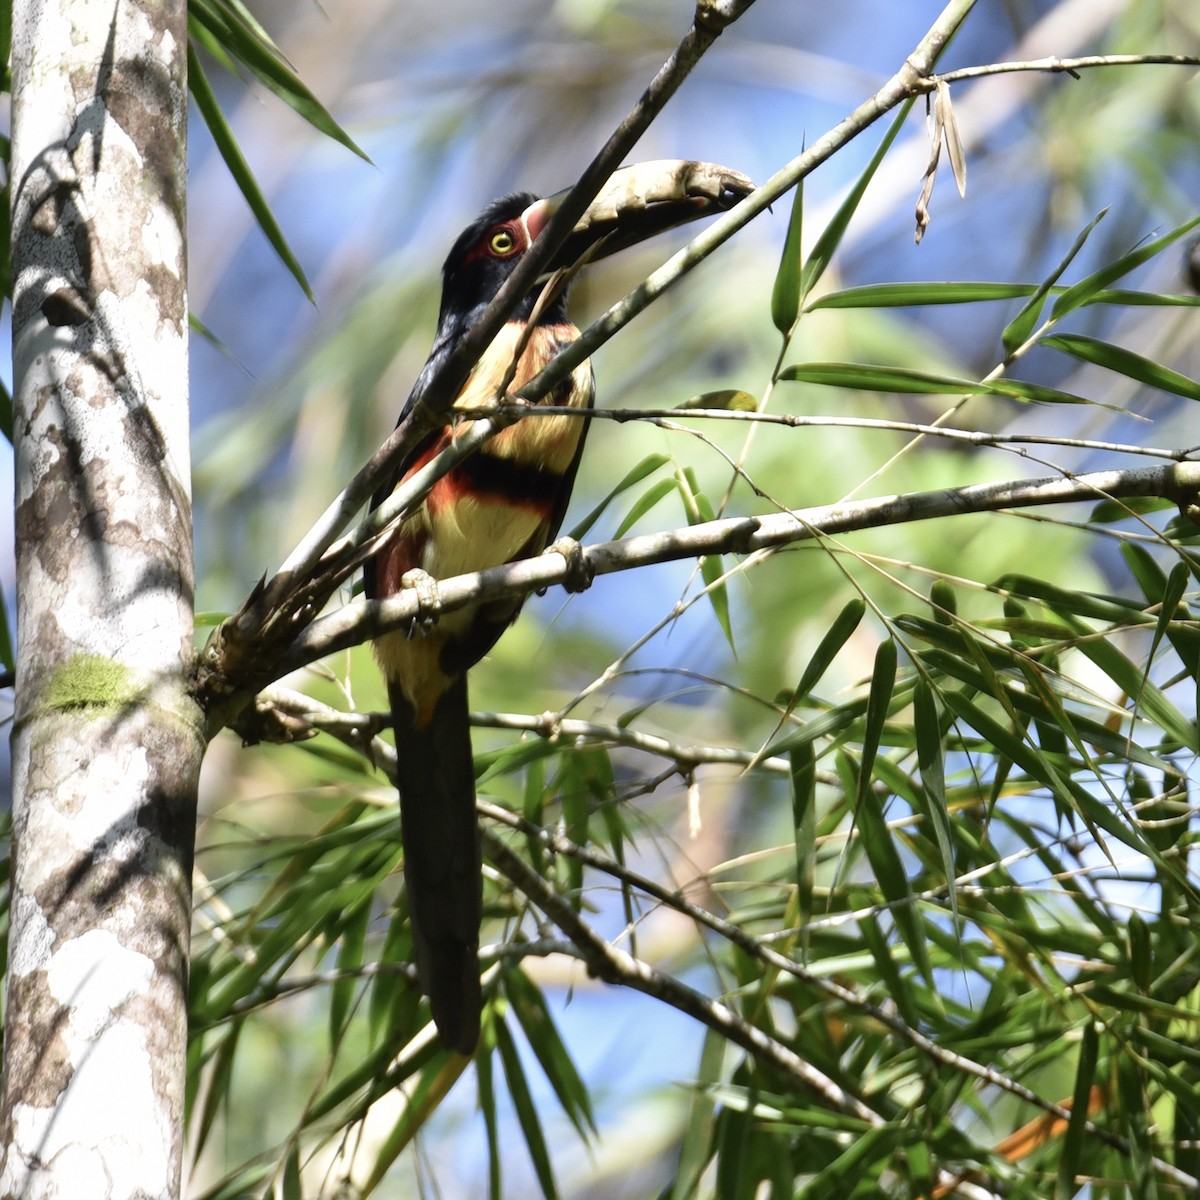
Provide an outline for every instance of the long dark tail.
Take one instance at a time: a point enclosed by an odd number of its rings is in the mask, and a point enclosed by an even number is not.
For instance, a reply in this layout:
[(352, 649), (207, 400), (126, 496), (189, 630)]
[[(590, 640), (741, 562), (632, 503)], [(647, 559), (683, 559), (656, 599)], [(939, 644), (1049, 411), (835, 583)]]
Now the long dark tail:
[(427, 725), (419, 728), (414, 710), (395, 683), (388, 686), (398, 754), (398, 778), (405, 857), (405, 873), (417, 967), (422, 989), (430, 999), (434, 1021), (444, 1045), (465, 1054), (473, 1053), (478, 1039), (482, 999), (477, 955), (482, 901), (481, 850), (475, 807), (475, 786), (465, 676), (458, 676), (440, 698)]

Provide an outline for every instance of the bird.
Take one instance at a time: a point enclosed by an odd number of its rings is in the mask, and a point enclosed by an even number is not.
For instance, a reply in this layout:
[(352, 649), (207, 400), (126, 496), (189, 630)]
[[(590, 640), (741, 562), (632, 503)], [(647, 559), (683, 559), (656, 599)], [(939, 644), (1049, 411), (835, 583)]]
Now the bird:
[[(481, 860), (465, 672), (487, 653), (521, 610), (521, 598), (505, 598), (438, 615), (431, 628), (387, 633), (373, 643), (386, 682), (396, 743), (405, 875), (418, 977), (444, 1046), (470, 1055), (478, 1040), (481, 994), (477, 956), (482, 900)], [(587, 422), (574, 414), (523, 420), (507, 427), (438, 480), (419, 507), (408, 514), (366, 567), (365, 593), (372, 599), (395, 594), (419, 571), (435, 580), (496, 566), (542, 552), (558, 533), (583, 449)], [(415, 397), (487, 306), (549, 219), (553, 207), (533, 194), (517, 192), (494, 201), (456, 239), (445, 262), (441, 303), (433, 350), (411, 393)], [(536, 290), (526, 295), (473, 369), (453, 405), (464, 409), (493, 401), (517, 358), (509, 388), (520, 389), (579, 334), (567, 315), (564, 289), (533, 318)], [(372, 509), (470, 425), (466, 420), (432, 431), (374, 495)], [(587, 361), (550, 393), (546, 402), (583, 413), (592, 406), (595, 382)]]
[[(386, 682), (396, 747), (405, 879), (418, 980), (443, 1047), (470, 1056), (478, 1041), (482, 1004), (478, 949), (482, 904), (482, 865), (468, 709), (467, 670), (487, 654), (519, 613), (524, 599), (506, 596), (438, 614), (431, 624), (383, 634), (372, 645)], [(583, 361), (543, 401), (563, 413), (524, 418), (504, 428), (440, 478), (420, 503), (404, 515), (364, 566), (364, 592), (369, 599), (382, 599), (409, 587), (504, 564), (541, 553), (558, 535), (583, 450), (595, 388), (590, 361)], [(433, 348), (399, 417), (403, 421), (461, 338), (471, 329), (553, 215), (564, 193), (545, 198), (516, 191), (492, 202), (455, 240), (443, 266), (441, 302)], [(704, 163), (654, 163), (625, 178), (626, 191), (591, 223), (577, 226), (559, 259), (609, 242), (617, 249), (734, 202), (753, 187), (742, 175)], [(538, 286), (525, 295), (471, 372), (452, 405), (456, 410), (477, 408), (525, 385), (580, 333), (568, 318), (566, 286), (544, 299)], [(374, 493), (372, 510), (471, 426), (469, 417), (452, 417), (451, 423), (428, 433)], [(679, 185), (680, 167), (695, 168), (687, 181)], [(671, 195), (653, 195), (663, 179)]]

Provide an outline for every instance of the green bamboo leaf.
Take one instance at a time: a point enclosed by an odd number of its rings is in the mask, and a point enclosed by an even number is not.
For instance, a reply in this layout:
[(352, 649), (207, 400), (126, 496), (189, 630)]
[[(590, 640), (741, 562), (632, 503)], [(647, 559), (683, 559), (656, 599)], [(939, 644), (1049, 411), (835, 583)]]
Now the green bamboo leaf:
[(1159, 609), (1153, 638), (1147, 656), (1147, 665), (1153, 662), (1164, 637), (1168, 639), (1179, 654), (1185, 665), (1194, 664), (1200, 656), (1200, 635), (1192, 625), (1188, 610), (1180, 607), (1190, 576), (1187, 565), (1182, 562), (1176, 563), (1169, 576), (1165, 576), (1158, 564), (1144, 547), (1133, 543), (1122, 543), (1121, 551), (1149, 605)]
[(555, 1200), (557, 1193), (552, 1167), (541, 1125), (516, 1046), (504, 1021), (497, 1021), (495, 1025), (496, 1044), (500, 1057), (510, 1098), (512, 1102), (545, 1200)]
[(897, 651), (894, 639), (888, 637), (880, 645), (876, 654), (868, 700), (858, 779), (856, 814), (863, 845), (882, 892), (891, 907), (892, 916), (913, 958), (928, 981), (932, 978), (925, 936), (915, 907), (909, 881), (878, 797), (872, 785), (874, 765), (893, 695), (897, 666)]
[(612, 502), (618, 496), (670, 462), (670, 456), (663, 454), (653, 454), (645, 457), (623, 477), (620, 481), (571, 531), (569, 536), (577, 541), (581, 541)]
[(954, 617), (957, 613), (957, 598), (953, 587), (946, 579), (938, 579), (933, 582), (930, 591), (930, 599), (934, 609), (934, 617), (939, 623), (952, 626)]
[(369, 1175), (358, 1194), (364, 1200), (378, 1187), (396, 1160), (424, 1126), (461, 1075), (469, 1061), (466, 1057), (439, 1050), (417, 1075), (415, 1083), (406, 1091), (404, 1107), (394, 1126), (375, 1151), (375, 1156)]
[(206, 1064), (207, 1085), (203, 1093), (203, 1106), (197, 1118), (193, 1116), (195, 1132), (194, 1139), (197, 1155), (203, 1149), (222, 1109), (229, 1108), (234, 1068), (237, 1063), (237, 1051), (244, 1024), (243, 1020), (236, 1020), (213, 1035), (217, 1040), (216, 1048)]
[(416, 989), (405, 987), (403, 970), (411, 960), (411, 930), (407, 909), (402, 905), (393, 914), (377, 958), (377, 971), (370, 983), (368, 1002), (368, 1025), (374, 1042), (378, 1042), (383, 1038), (385, 1030), (396, 1027), (401, 1008), (406, 1003), (414, 1015), (417, 1007)]
[(848, 736), (856, 723), (866, 711), (867, 703), (866, 698), (857, 698), (808, 721), (801, 728), (790, 733), (767, 749), (765, 757), (787, 754), (804, 745), (815, 743), (826, 738), (839, 739), (844, 736)]
[(915, 96), (900, 106), (896, 116), (876, 151), (850, 192), (826, 227), (821, 233), (801, 271), (800, 292), (801, 303), (810, 295), (826, 270), (844, 235), (847, 228), (879, 166), (905, 123), (915, 100)]
[(244, 1165), (231, 1172), (212, 1187), (198, 1196), (196, 1200), (245, 1200), (251, 1189), (260, 1185), (274, 1170), (274, 1162), (259, 1162), (249, 1165)]
[[(565, 834), (577, 845), (586, 846), (589, 840), (588, 826), (591, 808), (583, 758), (589, 751), (562, 756), (555, 789), (559, 795)], [(559, 858), (558, 866), (565, 874), (566, 885), (572, 907), (579, 913), (582, 903), (583, 864), (576, 856), (566, 855)]]
[(1123, 500), (1104, 500), (1097, 503), (1087, 518), (1090, 523), (1103, 524), (1126, 520), (1138, 516), (1146, 515), (1167, 509), (1173, 509), (1177, 507), (1171, 500), (1165, 498), (1149, 497), (1131, 497)]
[(791, 779), (798, 911), (801, 925), (811, 916), (815, 866), (816, 821), (815, 800), (816, 779), (815, 758), (811, 745), (800, 746), (790, 754), (790, 775)]
[(1176, 293), (1153, 293), (1135, 290), (1117, 289), (1106, 289), (1097, 293), (1090, 302), (1091, 305), (1108, 304), (1121, 307), (1142, 306), (1158, 306), (1195, 307), (1200, 306), (1200, 296)]
[(934, 1186), (934, 1165), (929, 1144), (926, 1140), (917, 1140), (906, 1145), (904, 1149), (905, 1158), (908, 1169), (908, 1178), (915, 1194), (924, 1195), (930, 1193)]
[(371, 161), (334, 119), (285, 61), (278, 49), (262, 27), (243, 6), (223, 0), (189, 0), (189, 21), (191, 29), (204, 28), (225, 51), (234, 55), (273, 93), (321, 133), (342, 145), (365, 161)]
[(371, 896), (369, 892), (361, 904), (346, 916), (342, 929), (337, 962), (338, 969), (342, 976), (333, 983), (330, 996), (329, 1020), (331, 1043), (335, 1049), (343, 1034), (352, 1012), (353, 1001), (360, 984), (357, 974), (363, 964), (366, 935), (371, 917)]
[(1151, 990), (1153, 950), (1150, 931), (1144, 919), (1137, 912), (1131, 912), (1126, 927), (1130, 967), (1130, 975), (1133, 983), (1142, 993), (1149, 994)]
[(484, 1120), (488, 1154), (489, 1200), (503, 1200), (502, 1168), (503, 1158), (498, 1126), (498, 1117), (494, 1077), (495, 1045), (494, 1022), (499, 1019), (496, 1015), (496, 1008), (489, 1006), (484, 1013), (481, 1031), (481, 1050), (476, 1056), (476, 1071), (478, 1106)]
[(216, 146), (268, 240), (310, 301), (315, 303), (315, 298), (303, 270), (291, 250), (232, 133), (193, 48), (189, 46), (188, 55), (189, 86), (198, 109), (213, 137)]
[(805, 311), (849, 309), (954, 305), (1008, 300), (1030, 295), (1035, 289), (1035, 285), (985, 282), (981, 281), (915, 281), (911, 282), (864, 285), (824, 294), (812, 302)]
[(752, 1105), (743, 1103), (740, 1107), (727, 1103), (718, 1116), (716, 1130), (716, 1164), (714, 1194), (715, 1200), (748, 1200), (759, 1182), (750, 1175), (748, 1149), (753, 1133)]
[(830, 362), (793, 364), (784, 369), (778, 378), (785, 382), (798, 382), (876, 392), (911, 394), (952, 395), (990, 394), (1046, 403), (1084, 404), (1094, 402), (1061, 390), (1008, 378), (1000, 378), (987, 382), (892, 366)]
[(1153, 1162), (1149, 1115), (1149, 1101), (1138, 1061), (1133, 1056), (1122, 1056), (1117, 1059), (1116, 1081), (1117, 1085), (1114, 1112), (1128, 1139), (1128, 1159), (1130, 1172), (1131, 1194), (1142, 1200), (1158, 1200), (1157, 1174)]
[[(303, 1193), (301, 1179), (299, 1144), (294, 1141), (290, 1144), (285, 1160), (281, 1184), (281, 1192), (282, 1200), (303, 1200)], [(273, 1200), (273, 1189), (268, 1189), (267, 1196)]]
[(1162, 859), (1134, 828), (1122, 821), (1102, 802), (1096, 799), (1088, 790), (1061, 774), (1039, 749), (1001, 724), (960, 693), (949, 691), (943, 693), (943, 702), (993, 746), (1001, 754), (1009, 758), (1032, 779), (1044, 786), (1067, 807), (1078, 813), (1096, 830), (1105, 832), (1158, 863)]
[(799, 310), (802, 266), (803, 189), (804, 182), (802, 178), (797, 184), (780, 264), (774, 281), (771, 302), (772, 319), (776, 328), (786, 339), (790, 338)]
[(512, 967), (504, 972), (504, 986), (515, 1016), (562, 1108), (582, 1138), (587, 1139), (596, 1129), (589, 1093), (560, 1036), (541, 992), (520, 968)]
[(1082, 248), (1090, 234), (1108, 212), (1105, 207), (1077, 237), (1066, 255), (1051, 274), (1037, 289), (1018, 313), (1002, 332), (1002, 343), (1007, 353), (1011, 354), (1027, 342), (1039, 318), (1047, 295)]
[(1125, 656), (1110, 639), (1081, 636), (1076, 648), (1085, 655), (1128, 695), (1133, 698), (1137, 706), (1162, 732), (1166, 737), (1193, 751), (1197, 749), (1196, 725), (1177, 708), (1160, 688), (1149, 680), (1145, 671)]
[(1153, 257), (1174, 242), (1200, 226), (1200, 216), (1196, 216), (1161, 237), (1144, 244), (1113, 262), (1109, 263), (1069, 288), (1059, 296), (1051, 310), (1051, 315), (1056, 321), (1075, 309), (1093, 302), (1099, 293), (1111, 284)]
[[(728, 592), (723, 576), (725, 571), (723, 557), (717, 554), (703, 556), (699, 561), (701, 575), (706, 585), (709, 602), (731, 649), (737, 654), (729, 611)], [(698, 524), (712, 521), (715, 516), (711, 503), (699, 487), (694, 471), (689, 467), (676, 471), (675, 477), (689, 524)]]
[(1041, 579), (1017, 574), (1007, 574), (999, 578), (994, 585), (997, 590), (1040, 601), (1057, 614), (1118, 623), (1148, 623), (1149, 619), (1138, 605), (1123, 597), (1064, 589)]
[(873, 1185), (887, 1166), (893, 1153), (905, 1135), (904, 1127), (895, 1121), (869, 1129), (850, 1141), (849, 1148), (821, 1171), (796, 1195), (796, 1200), (842, 1200), (854, 1189), (856, 1194), (864, 1185), (870, 1194), (878, 1194)]
[(861, 752), (861, 769), (857, 799), (861, 803), (865, 795), (871, 794), (871, 778), (874, 760), (879, 746), (894, 688), (897, 668), (897, 651), (894, 639), (889, 637), (881, 642), (876, 653), (868, 698), (865, 728)]
[(1088, 1114), (1098, 1060), (1099, 1040), (1095, 1022), (1088, 1020), (1083, 1027), (1072, 1099), (1071, 1114), (1063, 1141), (1056, 1182), (1055, 1200), (1071, 1200), (1079, 1193), (1075, 1178), (1081, 1174), (1081, 1161), (1085, 1143)]
[(725, 1039), (711, 1030), (706, 1030), (697, 1077), (692, 1091), (680, 1146), (679, 1160), (669, 1200), (692, 1200), (698, 1193), (699, 1181), (710, 1160), (716, 1103), (711, 1090), (720, 1081), (726, 1047)]
[(914, 1027), (920, 1027), (923, 1017), (914, 997), (908, 977), (899, 970), (893, 952), (875, 914), (869, 912), (856, 922), (874, 967), (889, 999), (905, 1021)]
[(865, 602), (860, 597), (854, 597), (845, 605), (822, 638), (807, 665), (788, 705), (789, 713), (801, 702), (806, 699), (823, 676), (842, 648), (859, 626), (866, 610)]
[(664, 498), (677, 490), (674, 479), (664, 479), (658, 481), (639, 497), (622, 520), (614, 533), (614, 538), (621, 538), (644, 516), (650, 511)]
[(1180, 395), (1193, 400), (1200, 400), (1200, 383), (1139, 354), (1094, 338), (1072, 334), (1056, 334), (1041, 338), (1041, 344), (1064, 352), (1080, 360), (1100, 366), (1153, 388)]
[(924, 677), (917, 678), (914, 694), (914, 728), (921, 782), (925, 792), (927, 810), (940, 854), (952, 912), (957, 915), (956, 875), (949, 815), (945, 790), (942, 722), (932, 687)]
[[(915, 905), (911, 888), (902, 861), (878, 798), (869, 786), (856, 808), (856, 819), (863, 847), (897, 928), (913, 960), (927, 982), (932, 982), (932, 971), (925, 934)], [(867, 775), (863, 772), (860, 779)]]
[[(806, 306), (806, 311), (825, 309), (846, 309), (931, 306), (1003, 301), (1033, 296), (1041, 291), (1042, 285), (983, 281), (908, 281), (856, 286), (823, 294)], [(1157, 306), (1190, 307), (1200, 306), (1200, 296), (1171, 293), (1154, 293), (1120, 289), (1099, 291), (1090, 303), (1129, 307)], [(1047, 289), (1050, 296), (1060, 295), (1068, 289), (1060, 286)]]
[(755, 412), (758, 407), (758, 402), (752, 394), (740, 389), (719, 389), (694, 396), (674, 407), (677, 411), (700, 410), (709, 410)]
[[(546, 795), (545, 768), (545, 758), (538, 758), (528, 763), (525, 769), (524, 778), (522, 814), (533, 826), (542, 826)], [(531, 831), (526, 838), (527, 855), (531, 866), (541, 874), (543, 870), (544, 856), (542, 841)]]

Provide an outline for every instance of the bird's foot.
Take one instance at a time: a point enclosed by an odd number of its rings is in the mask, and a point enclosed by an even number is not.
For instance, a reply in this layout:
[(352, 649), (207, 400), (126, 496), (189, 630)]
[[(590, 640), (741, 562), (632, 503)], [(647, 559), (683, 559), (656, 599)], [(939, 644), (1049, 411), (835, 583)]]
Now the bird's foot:
[(563, 586), (568, 592), (575, 593), (587, 590), (592, 584), (594, 577), (594, 571), (586, 559), (581, 544), (573, 538), (565, 536), (558, 539), (547, 548), (545, 553), (556, 553), (566, 561), (567, 570), (563, 580)]
[(412, 619), (407, 633), (410, 638), (416, 634), (426, 634), (437, 622), (442, 607), (436, 579), (423, 569), (413, 567), (401, 577), (402, 588), (414, 590), (417, 595), (418, 610)]

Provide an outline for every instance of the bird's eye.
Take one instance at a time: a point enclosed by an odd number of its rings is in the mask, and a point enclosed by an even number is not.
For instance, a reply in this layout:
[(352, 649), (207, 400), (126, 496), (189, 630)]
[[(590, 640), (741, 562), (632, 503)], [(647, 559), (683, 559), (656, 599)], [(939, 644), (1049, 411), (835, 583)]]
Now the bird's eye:
[(495, 255), (504, 256), (511, 254), (516, 248), (516, 240), (512, 232), (506, 229), (500, 229), (492, 233), (489, 242), (489, 248)]

